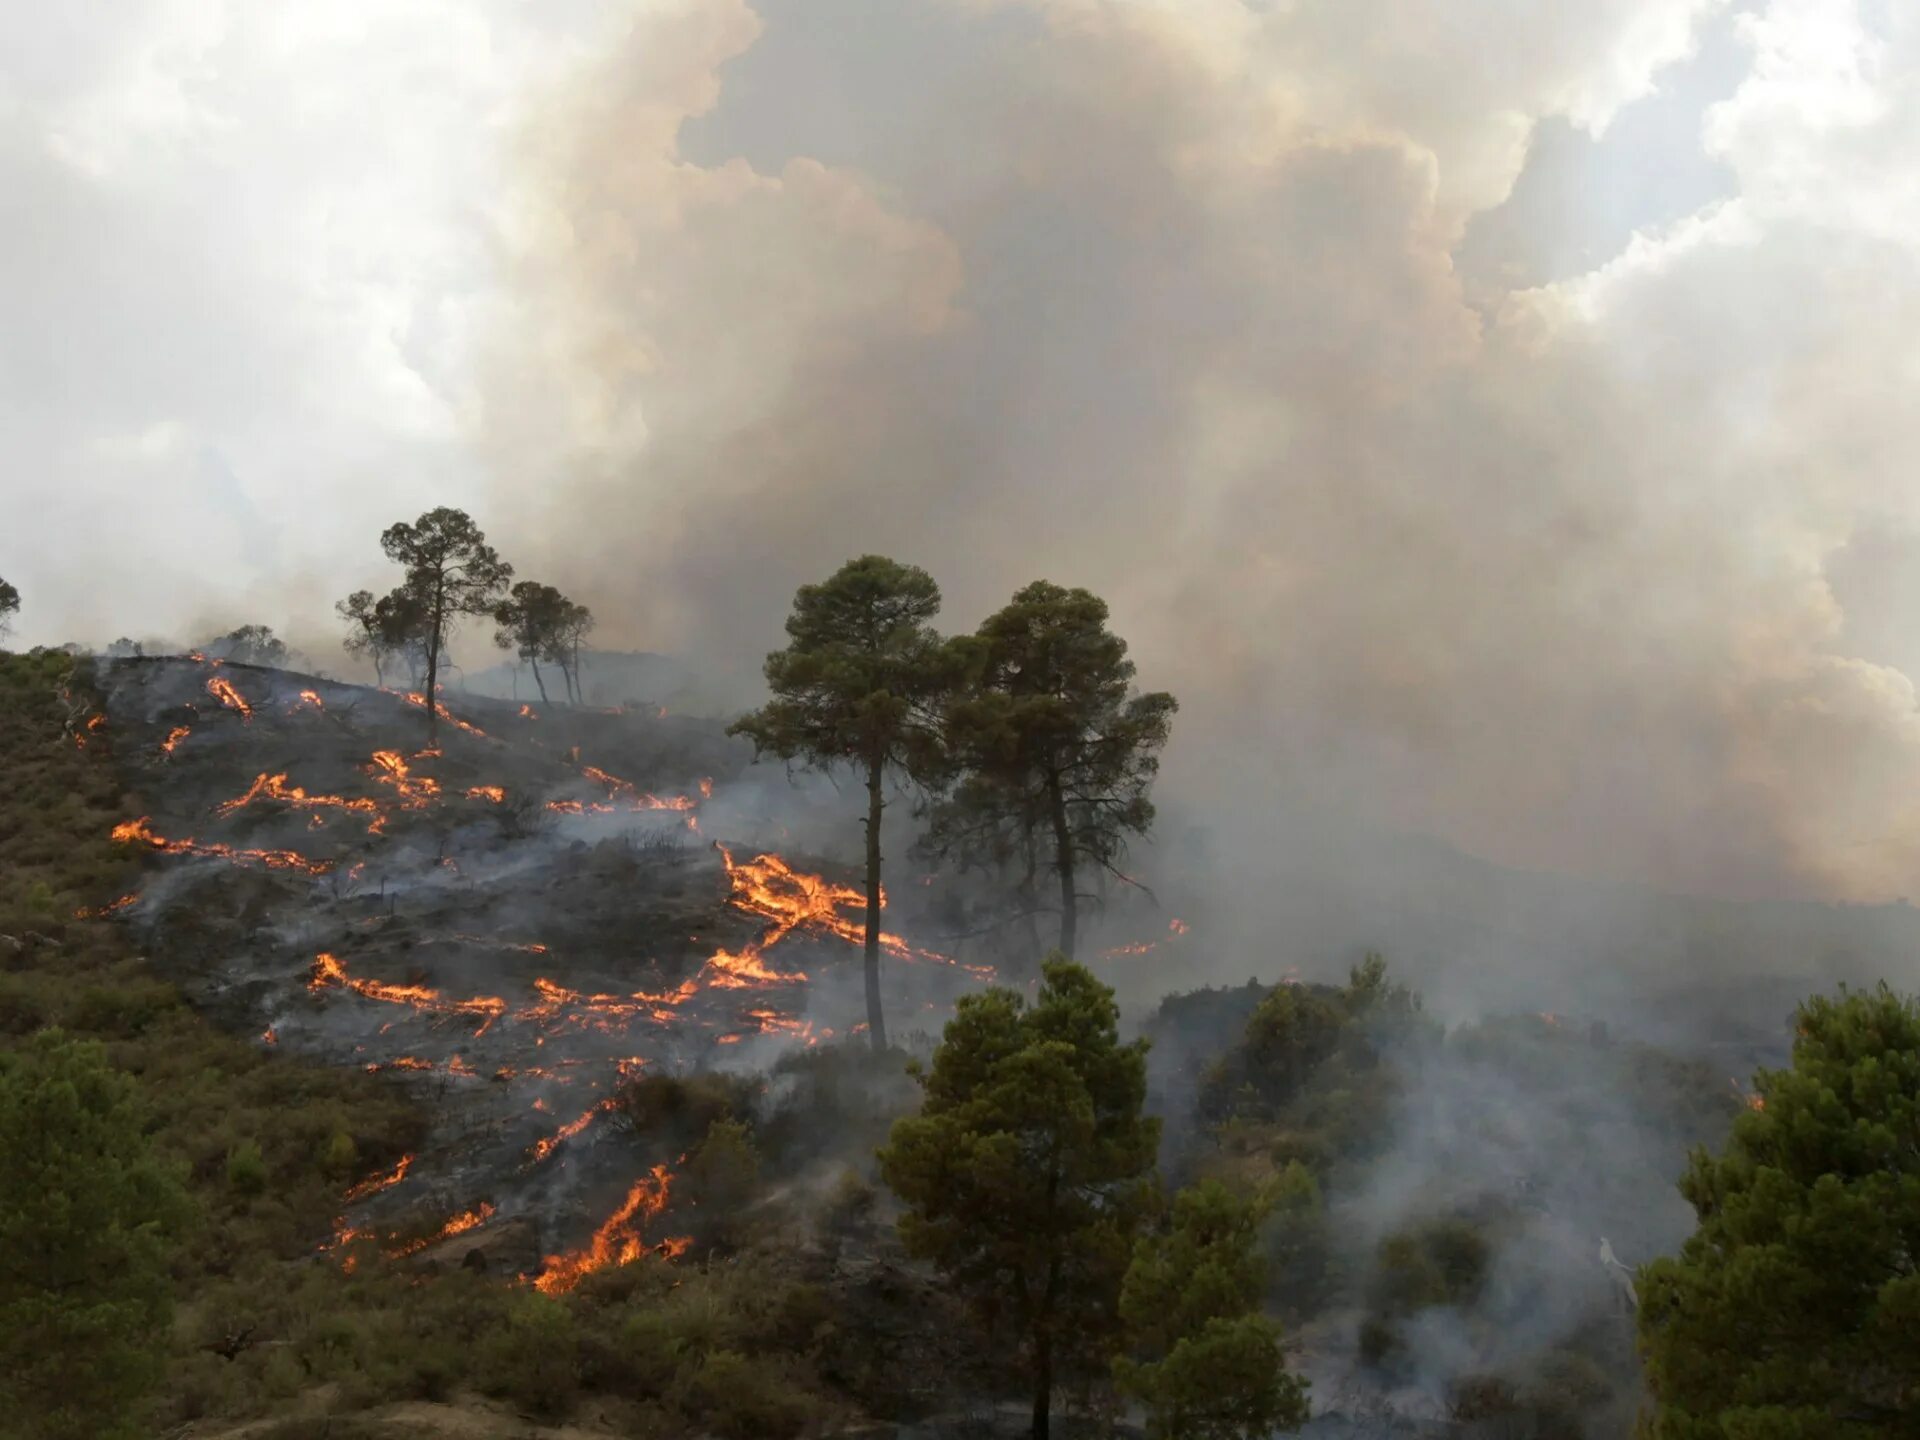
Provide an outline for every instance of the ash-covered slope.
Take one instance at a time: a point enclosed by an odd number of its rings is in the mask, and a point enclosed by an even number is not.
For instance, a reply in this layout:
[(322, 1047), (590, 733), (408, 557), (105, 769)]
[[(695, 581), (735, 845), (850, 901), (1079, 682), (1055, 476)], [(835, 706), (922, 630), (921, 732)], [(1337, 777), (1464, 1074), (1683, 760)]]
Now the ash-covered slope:
[[(507, 1250), (548, 1288), (565, 1288), (585, 1269), (659, 1241), (642, 1230), (664, 1204), (673, 1154), (650, 1154), (645, 1137), (619, 1133), (616, 1087), (626, 1075), (722, 1063), (844, 1032), (858, 1014), (858, 891), (785, 859), (703, 831), (702, 819), (748, 759), (710, 723), (669, 717), (443, 697), (437, 746), (426, 750), (425, 698), (193, 657), (118, 661), (102, 676), (117, 752), (142, 808), (115, 833), (157, 857), (150, 883), (117, 907), (143, 935), (157, 963), (203, 1007), (270, 1044), (398, 1074), (429, 1089), (436, 1118), (431, 1144), (360, 1186), (341, 1238), (375, 1235), (388, 1250), (425, 1247), (480, 1230), (513, 1237)], [(891, 1004), (940, 1005), (981, 973), (889, 936)]]

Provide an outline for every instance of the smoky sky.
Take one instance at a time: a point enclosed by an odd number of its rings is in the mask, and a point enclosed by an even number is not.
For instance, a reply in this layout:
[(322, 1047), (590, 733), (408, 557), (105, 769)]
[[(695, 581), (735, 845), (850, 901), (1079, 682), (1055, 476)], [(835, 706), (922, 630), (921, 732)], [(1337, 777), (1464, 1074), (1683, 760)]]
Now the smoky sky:
[(593, 605), (604, 643), (692, 655), (745, 699), (795, 586), (869, 550), (931, 569), (959, 629), (1038, 576), (1106, 594), (1147, 682), (1183, 700), (1165, 784), (1249, 844), (1327, 816), (1442, 837), (1495, 860), (1725, 894), (1902, 895), (1920, 858), (1916, 430), (1920, 430), (1920, 13), (1842, 0), (1603, 0), (1567, 7), (1494, 0), (676, 0), (527, 7), (410, 1), (381, 7), (171, 6), (50, 12), (0, 72), (0, 166), (30, 222), (0, 235), (0, 285), (25, 323), (7, 347), (4, 573), (27, 595), (21, 637), (46, 641), (261, 618), (323, 645), (330, 599), (381, 576), (377, 530), (426, 503), (466, 504), (520, 567)]

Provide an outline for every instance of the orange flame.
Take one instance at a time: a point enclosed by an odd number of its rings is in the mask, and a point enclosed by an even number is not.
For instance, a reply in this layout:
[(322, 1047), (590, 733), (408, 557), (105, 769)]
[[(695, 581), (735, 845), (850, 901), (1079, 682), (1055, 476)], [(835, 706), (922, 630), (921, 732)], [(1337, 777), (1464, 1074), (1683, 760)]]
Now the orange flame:
[(173, 840), (157, 835), (151, 828), (150, 817), (143, 816), (134, 820), (123, 822), (113, 828), (110, 838), (123, 843), (144, 843), (165, 854), (189, 854), (230, 859), (237, 862), (255, 861), (270, 869), (289, 869), (312, 875), (326, 874), (332, 867), (330, 862), (314, 861), (293, 851), (272, 849), (242, 849), (216, 842), (203, 842), (190, 839)]
[(594, 1234), (588, 1246), (577, 1252), (548, 1256), (540, 1273), (531, 1282), (544, 1294), (552, 1295), (570, 1292), (587, 1274), (607, 1267), (629, 1263), (654, 1250), (670, 1257), (684, 1252), (691, 1242), (685, 1237), (670, 1239), (649, 1247), (641, 1234), (644, 1224), (659, 1214), (666, 1206), (671, 1178), (667, 1165), (659, 1165), (634, 1183), (622, 1204)]
[(554, 1134), (541, 1138), (529, 1151), (528, 1166), (539, 1164), (548, 1158), (560, 1145), (582, 1133), (597, 1117), (612, 1110), (616, 1102), (612, 1096), (598, 1102), (573, 1120), (560, 1127)]
[(505, 791), (503, 787), (495, 785), (480, 785), (471, 787), (465, 792), (469, 798), (485, 800), (495, 804), (505, 803)]
[[(454, 716), (443, 703), (436, 700), (433, 708), (439, 718), (452, 724), (461, 730), (481, 738), (488, 738), (483, 730)], [(418, 692), (410, 692), (404, 697), (407, 704), (424, 709), (427, 705), (425, 694)]]
[(342, 962), (330, 952), (319, 952), (312, 965), (307, 988), (316, 994), (329, 988), (342, 987), (371, 1000), (408, 1006), (422, 1012), (458, 1015), (482, 1021), (477, 1034), (483, 1033), (508, 1010), (506, 1000), (496, 996), (480, 996), (467, 999), (450, 999), (438, 991), (424, 986), (404, 985), (351, 977)]
[(259, 774), (245, 794), (217, 806), (214, 815), (224, 818), (259, 800), (265, 799), (281, 801), (300, 809), (337, 808), (361, 812), (378, 812), (380, 803), (370, 798), (348, 798), (332, 794), (310, 795), (302, 788), (287, 785), (287, 775), (283, 772), (276, 774)]
[(238, 712), (245, 723), (250, 723), (253, 712), (252, 708), (231, 682), (219, 676), (208, 679), (206, 690), (225, 706)]
[(392, 1188), (402, 1182), (408, 1174), (415, 1160), (413, 1153), (403, 1156), (392, 1170), (369, 1178), (356, 1184), (345, 1193), (345, 1202), (351, 1204)]
[(104, 905), (93, 907), (80, 907), (73, 912), (76, 919), (97, 919), (117, 912), (137, 902), (141, 896), (135, 892), (123, 895)]

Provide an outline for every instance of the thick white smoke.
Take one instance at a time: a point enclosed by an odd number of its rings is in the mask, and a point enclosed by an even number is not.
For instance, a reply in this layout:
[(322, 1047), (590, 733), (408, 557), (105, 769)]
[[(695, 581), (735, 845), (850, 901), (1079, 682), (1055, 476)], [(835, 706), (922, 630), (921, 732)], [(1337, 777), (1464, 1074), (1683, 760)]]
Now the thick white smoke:
[[(1920, 855), (1920, 728), (1897, 592), (1882, 582), (1915, 552), (1920, 205), (1920, 17), (1906, 8), (1779, 0), (1742, 12), (1673, 0), (1544, 7), (1485, 0), (1420, 4), (923, 0), (913, 5), (709, 0), (655, 7), (553, 93), (529, 129), (512, 259), (516, 303), (494, 356), (487, 414), (507, 507), (620, 632), (752, 671), (797, 584), (864, 550), (886, 550), (935, 571), (957, 628), (1040, 574), (1107, 594), (1150, 682), (1183, 697), (1170, 783), (1240, 819), (1332, 807), (1366, 820), (1439, 833), (1493, 858), (1733, 892), (1900, 894)], [(1590, 272), (1526, 291), (1464, 284), (1453, 257), (1474, 217), (1500, 206), (1522, 171), (1535, 124), (1559, 116), (1598, 134), (1712, 31), (1743, 61), (1744, 79), (1670, 142), (1705, 149), (1732, 185)]]

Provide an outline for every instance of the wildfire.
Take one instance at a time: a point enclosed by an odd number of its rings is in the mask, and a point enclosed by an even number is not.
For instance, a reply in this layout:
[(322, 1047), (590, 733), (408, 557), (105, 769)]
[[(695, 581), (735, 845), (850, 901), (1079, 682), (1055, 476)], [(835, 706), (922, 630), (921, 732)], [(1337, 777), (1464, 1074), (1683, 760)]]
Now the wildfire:
[(506, 1000), (495, 996), (481, 996), (462, 1000), (450, 999), (438, 991), (424, 986), (394, 984), (349, 976), (343, 963), (330, 952), (319, 952), (312, 965), (308, 985), (309, 991), (317, 994), (330, 988), (341, 987), (378, 1002), (406, 1005), (421, 1012), (458, 1015), (482, 1021), (477, 1034), (481, 1034), (507, 1011)]
[(407, 1154), (402, 1157), (391, 1171), (371, 1177), (356, 1184), (345, 1193), (345, 1202), (351, 1204), (392, 1188), (402, 1182), (408, 1174), (415, 1160), (415, 1155)]
[(469, 788), (466, 793), (469, 798), (484, 800), (496, 804), (504, 803), (505, 797), (505, 791), (503, 787), (495, 785), (482, 785)]
[[(481, 738), (489, 738), (483, 730), (454, 716), (443, 703), (436, 700), (433, 708), (439, 718), (452, 724), (461, 730)], [(407, 704), (424, 709), (427, 703), (425, 695), (419, 692), (410, 692), (404, 697)]]
[[(1114, 958), (1145, 954), (1157, 949), (1161, 940), (1135, 942), (1110, 948), (1101, 952), (1103, 958)], [(1190, 928), (1185, 920), (1175, 917), (1170, 920), (1165, 939), (1177, 939), (1187, 934)]]
[(73, 912), (76, 919), (97, 919), (115, 913), (136, 903), (141, 896), (136, 892), (124, 895), (106, 904), (93, 907), (80, 907)]
[(536, 721), (539, 717), (530, 704), (521, 704), (519, 711), (519, 715), (524, 718)]
[(495, 1214), (495, 1207), (489, 1203), (482, 1203), (472, 1209), (457, 1214), (432, 1234), (385, 1249), (383, 1253), (390, 1259), (397, 1259), (412, 1255), (440, 1242), (477, 1229)]
[(262, 1043), (269, 1046), (277, 1045), (278, 1038), (276, 1028), (270, 1024), (263, 1032), (261, 1036)]
[(238, 712), (245, 723), (250, 723), (253, 713), (252, 707), (230, 681), (220, 676), (214, 676), (207, 681), (206, 688), (209, 693), (220, 701), (222, 705)]
[(611, 1096), (598, 1102), (571, 1121), (562, 1126), (554, 1134), (542, 1138), (531, 1148), (527, 1162), (529, 1166), (538, 1165), (549, 1157), (561, 1144), (577, 1136), (589, 1127), (597, 1117), (614, 1109), (615, 1101)]
[(533, 1278), (534, 1287), (548, 1296), (572, 1291), (588, 1273), (637, 1260), (652, 1250), (671, 1257), (684, 1252), (691, 1242), (685, 1236), (648, 1245), (641, 1234), (645, 1223), (661, 1213), (667, 1202), (671, 1178), (668, 1167), (660, 1164), (633, 1184), (621, 1206), (594, 1234), (588, 1246), (579, 1251), (547, 1257), (540, 1273)]
[(227, 817), (255, 802), (264, 799), (281, 801), (299, 809), (337, 808), (366, 813), (378, 813), (379, 803), (371, 798), (348, 798), (332, 794), (310, 795), (302, 788), (288, 785), (286, 773), (275, 774), (260, 774), (244, 794), (220, 805), (214, 812), (217, 817)]
[(304, 689), (299, 692), (298, 698), (290, 709), (296, 711), (304, 707), (324, 710), (324, 703), (321, 697), (316, 691), (309, 689)]
[(406, 760), (397, 751), (381, 750), (373, 753), (368, 769), (377, 781), (394, 786), (407, 808), (417, 808), (427, 805), (441, 793), (438, 781), (426, 776), (414, 777)]
[(250, 861), (259, 863), (267, 868), (296, 870), (311, 875), (326, 874), (332, 867), (329, 862), (311, 860), (294, 851), (274, 849), (242, 849), (216, 842), (204, 842), (191, 839), (167, 839), (151, 830), (150, 817), (143, 816), (114, 826), (110, 837), (121, 843), (142, 843), (166, 854), (188, 854), (230, 859), (237, 863)]
[(171, 757), (174, 751), (180, 749), (180, 742), (193, 733), (191, 729), (184, 725), (176, 725), (160, 743), (160, 754)]

